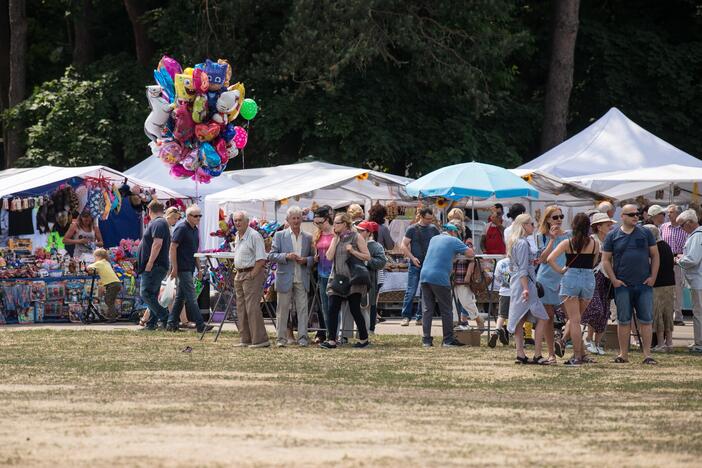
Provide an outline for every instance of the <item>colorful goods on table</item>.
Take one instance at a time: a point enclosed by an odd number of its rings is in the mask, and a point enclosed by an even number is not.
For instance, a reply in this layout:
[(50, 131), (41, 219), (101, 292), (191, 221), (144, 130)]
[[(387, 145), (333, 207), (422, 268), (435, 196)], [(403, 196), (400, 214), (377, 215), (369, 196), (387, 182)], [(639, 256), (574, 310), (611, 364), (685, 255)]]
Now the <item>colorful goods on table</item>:
[[(219, 246), (215, 251), (232, 251), (230, 245), (234, 240), (236, 233), (236, 228), (234, 227), (233, 214), (231, 214), (227, 217), (222, 209), (219, 210), (219, 230), (210, 233), (210, 236), (223, 239)], [(265, 240), (267, 249), (270, 247), (270, 243), (274, 233), (283, 229), (284, 226), (276, 222), (269, 222), (265, 220), (260, 221), (254, 218), (250, 220), (249, 227), (258, 231)]]
[[(5, 249), (0, 249), (0, 324), (18, 324), (52, 322), (79, 322), (90, 298), (93, 276), (86, 271), (87, 265), (83, 262), (66, 255), (48, 252), (44, 249), (38, 249), (34, 252)], [(135, 272), (134, 257), (138, 242), (124, 241), (122, 245), (111, 250), (111, 254), (115, 255), (120, 252), (121, 260), (113, 262), (113, 268), (124, 285), (116, 304), (122, 318), (128, 319), (136, 307), (140, 307), (142, 302), (138, 295), (138, 284)], [(106, 307), (102, 301), (106, 292), (96, 276), (92, 295), (93, 301), (99, 309)]]
[(244, 127), (234, 122), (240, 116), (248, 122), (255, 117), (258, 107), (254, 100), (245, 98), (245, 86), (239, 82), (232, 84), (232, 67), (225, 59), (209, 60), (184, 69), (175, 59), (164, 55), (154, 71), (155, 85), (147, 86), (146, 94), (151, 110), (144, 124), (145, 134), (151, 141), (152, 154), (168, 166), (171, 176), (182, 179), (190, 178), (201, 183), (209, 183), (212, 177), (217, 177), (223, 172), (229, 159), (236, 157), (247, 144), (248, 134)]

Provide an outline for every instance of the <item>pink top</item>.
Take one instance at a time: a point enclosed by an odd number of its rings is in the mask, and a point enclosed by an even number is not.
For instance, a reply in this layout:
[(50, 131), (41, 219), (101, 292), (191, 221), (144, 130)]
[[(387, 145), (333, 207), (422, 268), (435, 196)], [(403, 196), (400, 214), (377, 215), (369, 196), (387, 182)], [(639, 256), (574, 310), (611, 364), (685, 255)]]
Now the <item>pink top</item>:
[(326, 253), (333, 239), (334, 235), (333, 233), (327, 233), (329, 234), (322, 233), (316, 245), (317, 251), (319, 256), (318, 271), (319, 275), (325, 277), (329, 277), (332, 267), (332, 261), (329, 261), (326, 257)]

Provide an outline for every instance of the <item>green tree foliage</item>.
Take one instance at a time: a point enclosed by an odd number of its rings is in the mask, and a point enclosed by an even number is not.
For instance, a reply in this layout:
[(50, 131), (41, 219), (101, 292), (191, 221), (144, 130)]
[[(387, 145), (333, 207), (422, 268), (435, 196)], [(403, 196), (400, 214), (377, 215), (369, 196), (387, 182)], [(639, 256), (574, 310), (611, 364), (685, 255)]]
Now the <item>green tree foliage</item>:
[(144, 144), (142, 94), (143, 87), (134, 79), (135, 67), (128, 62), (116, 70), (112, 62), (111, 71), (105, 71), (104, 63), (97, 63), (83, 76), (69, 66), (62, 78), (49, 81), (36, 88), (31, 97), (7, 112), (5, 117), (11, 122), (23, 122), (27, 129), (27, 153), (16, 162), (19, 167), (31, 167), (49, 164), (74, 166), (100, 164), (116, 167), (128, 167), (140, 161), (148, 153)]
[[(423, 0), (207, 0), (147, 0), (144, 21), (157, 48), (154, 67), (161, 53), (171, 55), (186, 65), (221, 56), (232, 62), (234, 80), (246, 83), (248, 96), (257, 100), (261, 112), (251, 123), (246, 167), (286, 163), (309, 157), (338, 163), (374, 167), (415, 176), (446, 164), (473, 160), (513, 167), (537, 155), (549, 53), (551, 2), (496, 0), (433, 1)], [(5, 116), (26, 122), (28, 151), (21, 164), (108, 164), (122, 170), (147, 157), (149, 148), (141, 127), (149, 111), (143, 86), (152, 83), (151, 72), (137, 65), (131, 26), (121, 1), (95, 0), (91, 22), (97, 61), (79, 73), (66, 67), (71, 63), (72, 40), (70, 23), (76, 2), (30, 0), (28, 89), (35, 89), (31, 98)], [(575, 61), (575, 77), (569, 117), (569, 134), (574, 134), (615, 106), (648, 129), (693, 154), (700, 153), (702, 45), (701, 15), (695, 0), (629, 0), (619, 1), (593, 0), (582, 3)], [(230, 170), (242, 167), (239, 157), (228, 164)]]

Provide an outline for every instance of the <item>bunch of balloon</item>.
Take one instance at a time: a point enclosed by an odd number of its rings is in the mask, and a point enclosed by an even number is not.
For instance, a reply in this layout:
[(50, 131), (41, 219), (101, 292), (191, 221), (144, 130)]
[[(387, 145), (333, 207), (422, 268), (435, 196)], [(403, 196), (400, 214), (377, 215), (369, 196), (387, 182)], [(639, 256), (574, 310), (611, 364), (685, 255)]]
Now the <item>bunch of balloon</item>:
[(156, 84), (147, 86), (147, 96), (151, 109), (144, 125), (145, 134), (151, 139), (150, 147), (152, 154), (168, 166), (171, 176), (182, 179), (190, 178), (200, 183), (206, 183), (223, 172), (228, 161), (237, 156), (248, 142), (248, 131), (241, 125), (236, 125), (235, 120), (240, 116), (248, 122), (256, 116), (259, 108), (254, 100), (245, 98), (245, 86), (239, 82), (230, 85), (232, 70), (231, 66), (224, 58), (214, 62), (208, 59), (204, 62), (185, 69), (173, 58), (164, 55), (153, 72)]

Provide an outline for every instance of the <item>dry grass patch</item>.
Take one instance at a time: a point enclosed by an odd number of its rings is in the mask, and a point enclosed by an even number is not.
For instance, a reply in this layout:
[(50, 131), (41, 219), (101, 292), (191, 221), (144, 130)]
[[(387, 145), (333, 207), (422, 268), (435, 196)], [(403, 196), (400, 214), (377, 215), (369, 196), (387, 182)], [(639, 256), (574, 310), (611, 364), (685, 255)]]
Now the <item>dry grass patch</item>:
[[(513, 348), (422, 349), (416, 336), (378, 337), (372, 349), (323, 351), (315, 348), (234, 349), (235, 334), (225, 333), (218, 343), (198, 342), (192, 333), (171, 334), (159, 333), (33, 330), (19, 333), (0, 333), (0, 437), (3, 441), (0, 464), (94, 466), (212, 466), (325, 465), (355, 466), (442, 465), (455, 466), (570, 465), (576, 462), (602, 466), (694, 466), (702, 453), (702, 359), (682, 353), (662, 356), (660, 367), (603, 363), (578, 369), (513, 365)], [(180, 352), (187, 345), (193, 348), (192, 354)]]

